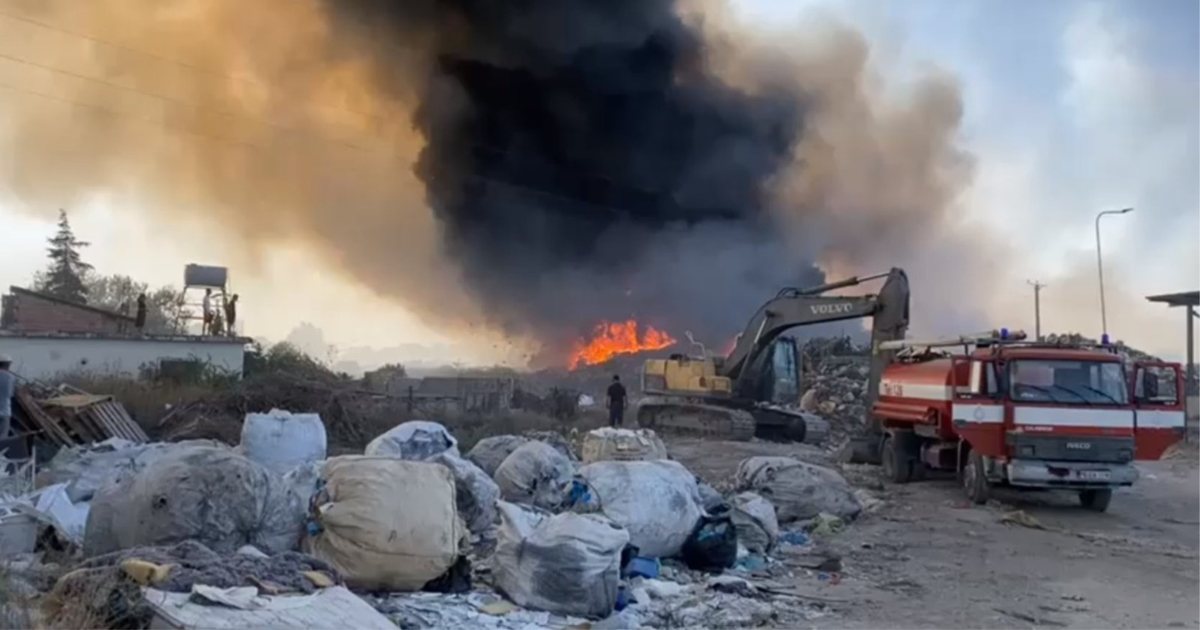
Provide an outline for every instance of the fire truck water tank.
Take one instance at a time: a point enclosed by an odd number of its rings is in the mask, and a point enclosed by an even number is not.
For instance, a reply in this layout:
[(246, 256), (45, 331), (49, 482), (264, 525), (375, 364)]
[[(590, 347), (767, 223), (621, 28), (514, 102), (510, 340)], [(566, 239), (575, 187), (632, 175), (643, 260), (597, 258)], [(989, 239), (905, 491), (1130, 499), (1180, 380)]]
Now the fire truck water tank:
[(227, 285), (228, 272), (226, 267), (214, 266), (209, 266), (194, 264), (188, 264), (185, 268), (185, 278), (184, 282), (185, 286), (192, 286), (218, 288), (223, 288)]

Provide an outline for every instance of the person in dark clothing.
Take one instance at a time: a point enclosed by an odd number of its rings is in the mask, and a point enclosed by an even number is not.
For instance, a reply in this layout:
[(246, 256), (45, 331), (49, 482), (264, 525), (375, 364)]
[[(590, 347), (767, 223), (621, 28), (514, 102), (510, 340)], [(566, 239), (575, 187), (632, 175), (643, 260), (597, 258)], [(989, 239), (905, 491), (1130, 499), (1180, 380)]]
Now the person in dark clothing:
[(611, 427), (618, 427), (622, 425), (627, 396), (626, 390), (621, 383), (619, 375), (614, 375), (613, 380), (607, 390), (607, 403), (609, 411), (609, 419)]
[(234, 329), (237, 313), (237, 304), (239, 297), (237, 294), (233, 294), (228, 302), (227, 300), (224, 308), (225, 312), (225, 318), (226, 330), (231, 337), (235, 334)]
[(147, 296), (143, 293), (137, 297), (137, 303), (135, 321), (135, 326), (139, 331), (144, 330), (146, 322), (147, 312)]

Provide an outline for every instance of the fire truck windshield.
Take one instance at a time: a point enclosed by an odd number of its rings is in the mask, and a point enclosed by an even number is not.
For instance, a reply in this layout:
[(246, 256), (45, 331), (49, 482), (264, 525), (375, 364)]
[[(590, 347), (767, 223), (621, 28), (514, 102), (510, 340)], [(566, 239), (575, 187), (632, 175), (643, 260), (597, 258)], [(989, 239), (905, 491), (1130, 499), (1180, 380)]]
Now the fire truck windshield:
[(1032, 360), (1024, 359), (1011, 362), (1009, 369), (1010, 394), (1014, 401), (1046, 402), (1095, 405), (1127, 405), (1127, 391), (1122, 365), (1112, 362), (1057, 360)]

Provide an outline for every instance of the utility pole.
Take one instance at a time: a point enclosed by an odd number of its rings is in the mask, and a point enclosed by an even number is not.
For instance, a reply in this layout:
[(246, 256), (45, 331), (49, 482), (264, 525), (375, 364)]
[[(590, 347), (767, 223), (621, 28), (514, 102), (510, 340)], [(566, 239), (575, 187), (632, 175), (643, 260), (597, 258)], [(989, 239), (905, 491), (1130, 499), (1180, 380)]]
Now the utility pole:
[(1099, 212), (1095, 218), (1095, 228), (1097, 259), (1098, 267), (1100, 301), (1102, 322), (1102, 329), (1101, 344), (1108, 344), (1107, 324), (1104, 291), (1103, 270), (1101, 251), (1100, 230), (1100, 220), (1103, 216), (1110, 215), (1125, 214), (1135, 209), (1131, 207), (1118, 210), (1108, 210)]
[(1040, 290), (1046, 286), (1046, 285), (1034, 280), (1027, 280), (1027, 283), (1031, 285), (1034, 289), (1035, 305), (1035, 340), (1039, 341), (1042, 340), (1040, 329)]

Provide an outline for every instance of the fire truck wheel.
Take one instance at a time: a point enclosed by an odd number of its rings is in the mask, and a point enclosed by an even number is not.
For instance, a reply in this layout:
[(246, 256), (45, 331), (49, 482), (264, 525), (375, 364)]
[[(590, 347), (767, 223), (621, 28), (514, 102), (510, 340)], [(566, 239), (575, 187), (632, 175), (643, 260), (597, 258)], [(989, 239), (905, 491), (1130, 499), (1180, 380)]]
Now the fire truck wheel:
[(1095, 489), (1093, 490), (1083, 490), (1079, 492), (1080, 501), (1082, 506), (1086, 509), (1097, 512), (1105, 512), (1112, 498), (1112, 489)]
[(889, 435), (884, 440), (881, 451), (881, 461), (885, 477), (892, 482), (900, 484), (910, 481), (912, 466), (911, 457), (902, 448), (900, 441)]
[(964, 490), (967, 498), (974, 504), (983, 504), (987, 502), (989, 494), (990, 486), (986, 476), (986, 469), (983, 457), (977, 451), (970, 451), (967, 464), (964, 468), (961, 476)]

